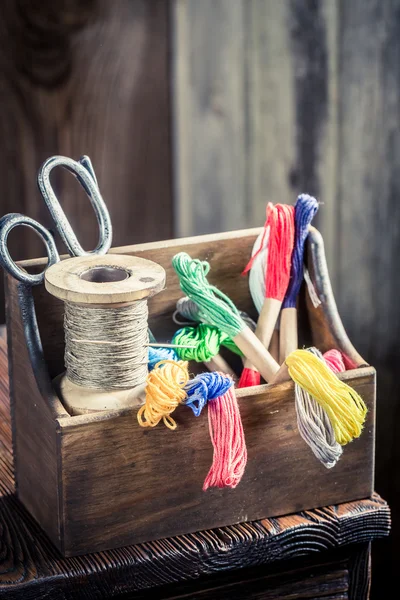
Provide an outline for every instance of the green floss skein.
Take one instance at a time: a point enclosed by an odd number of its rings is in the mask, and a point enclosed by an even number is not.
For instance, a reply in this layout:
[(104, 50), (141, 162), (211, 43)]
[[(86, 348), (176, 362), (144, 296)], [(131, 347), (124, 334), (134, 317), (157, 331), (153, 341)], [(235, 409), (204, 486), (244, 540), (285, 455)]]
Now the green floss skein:
[(185, 251), (173, 256), (172, 263), (180, 281), (180, 286), (184, 294), (196, 302), (200, 309), (200, 318), (207, 323), (215, 326), (227, 334), (230, 338), (234, 338), (246, 328), (246, 325), (242, 319), (238, 310), (231, 300), (216, 287), (209, 284), (206, 277), (210, 270), (210, 266), (208, 262), (197, 259), (192, 259)]
[(223, 332), (214, 326), (202, 323), (195, 327), (185, 327), (177, 331), (173, 337), (172, 344), (183, 345), (189, 346), (185, 348), (176, 347), (176, 352), (181, 360), (194, 360), (197, 362), (208, 362), (219, 353), (222, 344), (237, 354), (242, 355), (235, 343)]

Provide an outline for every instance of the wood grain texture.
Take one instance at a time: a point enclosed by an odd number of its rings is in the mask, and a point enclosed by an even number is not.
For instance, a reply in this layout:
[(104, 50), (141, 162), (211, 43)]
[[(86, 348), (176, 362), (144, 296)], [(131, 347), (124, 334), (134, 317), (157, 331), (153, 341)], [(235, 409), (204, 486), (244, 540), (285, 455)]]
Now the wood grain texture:
[[(213, 459), (206, 414), (195, 420), (185, 406), (175, 411), (179, 437), (174, 444), (168, 429), (159, 427), (148, 432), (139, 427), (136, 420), (136, 410), (127, 410), (117, 416), (99, 414), (91, 419), (83, 415), (60, 420), (65, 520), (64, 525), (65, 549), (68, 554), (76, 554), (204, 529), (256, 519), (264, 516), (279, 515), (326, 504), (369, 496), (372, 492), (373, 408), (371, 404), (373, 393), (368, 373), (366, 377), (348, 378), (348, 382), (361, 394), (369, 409), (369, 416), (363, 435), (346, 449), (343, 457), (334, 470), (328, 471), (318, 462), (297, 433), (293, 385), (273, 386), (257, 393), (238, 392), (238, 396), (248, 453), (248, 461), (244, 477), (237, 489), (214, 489), (204, 494), (201, 486)], [(312, 481), (312, 485), (304, 487), (304, 479)], [(109, 497), (114, 507), (110, 511)]]
[[(312, 581), (306, 577), (323, 573), (322, 564), (332, 562), (332, 566), (326, 570), (328, 588), (330, 582), (344, 581), (344, 562), (354, 542), (364, 544), (377, 537), (387, 535), (390, 525), (390, 514), (387, 504), (375, 494), (371, 499), (310, 511), (295, 515), (217, 529), (86, 556), (66, 559), (60, 557), (36, 523), (16, 499), (14, 492), (9, 405), (7, 383), (7, 361), (4, 338), (0, 342), (0, 520), (2, 533), (0, 583), (0, 596), (9, 600), (37, 600), (48, 598), (73, 600), (118, 597), (136, 590), (135, 597), (143, 597), (139, 591), (176, 582), (192, 581), (241, 568), (246, 578), (246, 568), (264, 564), (264, 575), (282, 572), (284, 584), (301, 579), (294, 571), (299, 568), (305, 582), (312, 589)], [(311, 570), (302, 563), (284, 565), (284, 561), (307, 556), (316, 560)], [(154, 598), (173, 598), (172, 588), (162, 588), (148, 593)], [(334, 565), (329, 553), (324, 559), (320, 553), (333, 548), (343, 549), (346, 554), (335, 556)]]
[[(295, 128), (296, 118), (296, 106), (294, 100), (295, 83), (293, 73), (293, 58), (290, 45), (290, 29), (288, 25), (290, 5), (287, 1), (273, 2), (261, 0), (251, 0), (245, 3), (247, 61), (245, 82), (247, 137), (238, 141), (247, 149), (246, 156), (247, 184), (246, 195), (242, 200), (246, 208), (245, 225), (262, 225), (265, 219), (266, 201), (291, 202), (294, 194), (291, 175), (297, 177), (293, 169), (296, 162)], [(214, 18), (209, 13), (209, 19)]]
[[(333, 224), (337, 155), (337, 45), (338, 3), (303, 0), (239, 0), (233, 3), (226, 0), (199, 2), (195, 0), (174, 0), (172, 14), (174, 30), (173, 45), (174, 148), (175, 198), (179, 233), (186, 235), (261, 225), (265, 219), (266, 201), (293, 203), (298, 193), (307, 192), (316, 195), (329, 204), (328, 210)], [(333, 244), (332, 228), (326, 228), (329, 251)]]
[(175, 150), (175, 193), (177, 204), (177, 231), (179, 235), (245, 227), (247, 223), (244, 199), (246, 192), (246, 150), (242, 142), (245, 132), (245, 64), (244, 30), (245, 26), (244, 1), (215, 0), (177, 0), (172, 6), (174, 58), (173, 63), (173, 94), (176, 131), (174, 144)]
[[(29, 351), (29, 343), (30, 333), (27, 329), (18, 333), (18, 323), (22, 324), (21, 317), (22, 301), (7, 303), (7, 316), (8, 324), (14, 323), (13, 331), (9, 330), (8, 341), (12, 405), (13, 450), (15, 461), (15, 469), (19, 474), (17, 485), (17, 491), (34, 517), (41, 523), (54, 543), (58, 544), (61, 517), (60, 512), (61, 507), (58, 482), (58, 454), (57, 438), (51, 406), (54, 393), (48, 395), (51, 384), (49, 379), (48, 386), (40, 388), (48, 394), (42, 395), (39, 390)], [(17, 381), (23, 382), (23, 389), (13, 384)], [(20, 286), (16, 286), (17, 293), (21, 293)], [(23, 292), (28, 290), (23, 286)], [(34, 488), (36, 494), (31, 493)]]
[[(168, 3), (163, 0), (119, 0), (115, 3), (104, 0), (69, 0), (57, 8), (48, 0), (36, 3), (17, 0), (0, 3), (0, 86), (3, 103), (0, 119), (2, 177), (0, 183), (0, 213), (23, 212), (55, 230), (36, 185), (37, 171), (44, 160), (55, 153), (76, 158), (83, 154), (89, 155), (92, 160), (102, 194), (109, 208), (114, 228), (114, 242), (121, 244), (164, 238), (172, 234), (171, 170), (168, 57)], [(84, 249), (93, 248), (97, 242), (97, 225), (88, 200), (71, 175), (59, 171), (53, 176), (60, 200)], [(10, 236), (12, 255), (19, 259), (43, 255), (43, 248), (36, 235), (20, 230)]]
[[(224, 572), (214, 575), (203, 577), (198, 581), (188, 581), (173, 585), (167, 585), (151, 590), (153, 600), (174, 600), (193, 597), (206, 600), (215, 598), (261, 600), (284, 599), (288, 600), (303, 599), (311, 600), (334, 599), (368, 600), (368, 589), (370, 578), (368, 566), (369, 562), (369, 543), (351, 545), (311, 555), (307, 555), (260, 566)], [(149, 598), (149, 592), (143, 592), (134, 596), (140, 600)]]

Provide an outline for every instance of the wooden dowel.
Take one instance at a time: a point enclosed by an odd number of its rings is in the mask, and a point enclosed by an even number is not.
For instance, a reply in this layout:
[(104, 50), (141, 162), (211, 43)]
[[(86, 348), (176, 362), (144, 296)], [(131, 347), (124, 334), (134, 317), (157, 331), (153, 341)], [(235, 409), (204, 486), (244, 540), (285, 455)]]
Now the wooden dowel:
[(247, 325), (238, 335), (233, 338), (236, 344), (247, 358), (250, 364), (254, 366), (261, 374), (266, 381), (270, 381), (279, 370), (279, 364), (275, 361), (271, 355), (266, 349), (263, 344)]
[(291, 380), (288, 369), (286, 363), (283, 363), (279, 370), (269, 382), (271, 384), (277, 384), (289, 381), (291, 381)]
[(284, 308), (281, 313), (281, 320), (279, 344), (279, 361), (281, 365), (290, 353), (298, 349), (298, 338), (297, 315), (297, 309), (292, 307), (293, 308)]
[[(281, 305), (281, 301), (274, 299), (266, 298), (259, 316), (255, 333), (257, 337), (261, 342), (265, 349), (269, 348), (269, 347), (276, 323), (278, 319)], [(247, 359), (244, 364), (244, 367), (255, 370), (259, 370), (256, 365), (251, 362), (247, 356)]]
[(282, 301), (270, 298), (266, 298), (262, 307), (257, 324), (255, 334), (263, 344), (265, 348), (269, 347), (276, 323), (278, 319)]
[(279, 329), (275, 328), (273, 333), (272, 336), (270, 344), (268, 349), (272, 357), (278, 362), (279, 360), (279, 355), (280, 333)]

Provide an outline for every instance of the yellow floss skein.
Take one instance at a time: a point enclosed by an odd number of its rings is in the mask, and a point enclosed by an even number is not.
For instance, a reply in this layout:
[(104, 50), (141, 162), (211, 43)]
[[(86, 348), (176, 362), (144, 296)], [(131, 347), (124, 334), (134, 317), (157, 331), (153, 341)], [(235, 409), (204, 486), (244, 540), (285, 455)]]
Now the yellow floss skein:
[(306, 350), (296, 350), (289, 355), (285, 361), (288, 367), (290, 377), (320, 403), (328, 415), (334, 430), (336, 440), (341, 446), (360, 436), (367, 411), (367, 407), (358, 393), (352, 388), (340, 380), (327, 366), (322, 360)]
[(175, 409), (187, 396), (184, 387), (189, 380), (188, 363), (183, 361), (164, 360), (157, 363), (152, 371), (148, 374), (147, 383), (145, 390), (146, 394), (145, 404), (139, 410), (137, 414), (138, 423), (143, 427), (155, 427), (162, 419), (165, 425), (173, 431), (177, 426), (175, 420), (169, 416)]

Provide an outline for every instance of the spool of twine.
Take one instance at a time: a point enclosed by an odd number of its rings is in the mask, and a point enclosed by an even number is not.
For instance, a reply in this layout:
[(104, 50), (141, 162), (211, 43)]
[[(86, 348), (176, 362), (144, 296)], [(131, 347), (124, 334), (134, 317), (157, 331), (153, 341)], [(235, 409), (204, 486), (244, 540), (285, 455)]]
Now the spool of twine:
[(54, 382), (66, 407), (73, 414), (120, 408), (134, 403), (143, 390), (148, 372), (148, 312), (147, 299), (160, 291), (165, 285), (165, 271), (161, 266), (151, 261), (132, 256), (116, 255), (98, 256), (93, 255), (72, 258), (53, 265), (46, 271), (45, 280), (46, 289), (53, 295), (64, 301), (65, 359), (66, 373)]
[(65, 362), (67, 377), (74, 383), (88, 388), (114, 390), (132, 388), (145, 382), (148, 371), (148, 333), (147, 329), (148, 307), (146, 300), (141, 300), (121, 307), (95, 307), (80, 305), (69, 302), (65, 303), (64, 325), (65, 335)]

